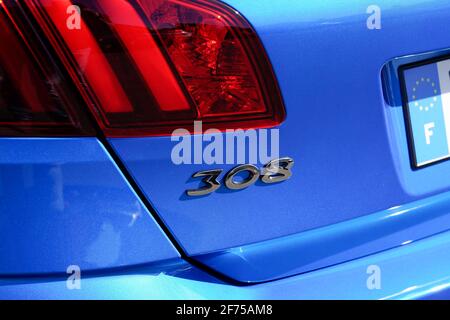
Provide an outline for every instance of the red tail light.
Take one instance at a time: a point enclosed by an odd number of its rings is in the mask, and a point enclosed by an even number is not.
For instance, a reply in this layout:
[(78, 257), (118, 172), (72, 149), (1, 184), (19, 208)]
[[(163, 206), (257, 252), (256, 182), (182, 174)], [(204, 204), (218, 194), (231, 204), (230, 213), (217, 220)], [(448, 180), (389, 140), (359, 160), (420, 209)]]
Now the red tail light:
[(83, 110), (83, 102), (67, 84), (71, 81), (65, 77), (51, 60), (45, 48), (33, 32), (19, 7), (13, 4), (8, 6), (0, 0), (0, 135), (10, 136), (39, 135), (47, 136), (90, 135), (95, 133), (86, 126), (87, 121), (79, 110)]
[[(30, 15), (57, 55), (106, 135), (114, 136), (164, 135), (179, 127), (192, 128), (193, 120), (203, 120), (203, 128), (213, 127), (218, 129), (268, 127), (279, 124), (284, 119), (284, 110), (276, 81), (262, 45), (252, 28), (241, 15), (221, 2), (198, 0), (80, 0), (25, 0), (23, 10)], [(80, 9), (80, 15), (70, 9), (74, 4)], [(68, 24), (79, 18), (79, 24)], [(35, 88), (40, 92), (46, 92), (45, 88)]]

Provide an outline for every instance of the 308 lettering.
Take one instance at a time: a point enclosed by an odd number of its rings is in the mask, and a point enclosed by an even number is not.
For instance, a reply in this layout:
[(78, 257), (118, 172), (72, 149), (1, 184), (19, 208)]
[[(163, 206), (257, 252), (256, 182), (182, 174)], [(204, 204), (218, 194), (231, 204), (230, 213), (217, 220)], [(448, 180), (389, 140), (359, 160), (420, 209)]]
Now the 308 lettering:
[[(240, 165), (235, 167), (228, 172), (223, 180), (224, 183), (227, 188), (233, 190), (239, 190), (244, 189), (255, 183), (259, 179), (264, 183), (268, 184), (280, 182), (284, 181), (290, 178), (292, 174), (291, 170), (294, 164), (294, 160), (288, 157), (276, 159), (269, 161), (260, 171), (255, 165), (249, 164)], [(201, 196), (209, 194), (217, 190), (221, 185), (218, 179), (223, 170), (224, 169), (215, 169), (211, 170), (207, 170), (197, 172), (191, 177), (196, 178), (202, 178), (203, 185), (202, 188), (186, 190), (186, 194), (190, 196)], [(245, 172), (247, 173), (246, 179), (238, 180), (235, 177)]]

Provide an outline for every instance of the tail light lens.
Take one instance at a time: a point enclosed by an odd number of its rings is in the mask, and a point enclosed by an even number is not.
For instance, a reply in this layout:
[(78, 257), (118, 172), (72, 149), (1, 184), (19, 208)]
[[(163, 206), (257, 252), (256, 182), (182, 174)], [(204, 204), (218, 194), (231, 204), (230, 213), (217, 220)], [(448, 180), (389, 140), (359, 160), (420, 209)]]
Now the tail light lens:
[[(239, 13), (219, 1), (187, 0), (25, 0), (22, 9), (33, 19), (68, 73), (106, 135), (115, 137), (128, 136), (165, 135), (180, 127), (192, 129), (193, 120), (203, 120), (203, 128), (213, 127), (218, 129), (268, 127), (278, 125), (284, 118), (284, 109), (278, 87), (264, 49), (252, 28)], [(37, 92), (51, 92), (42, 87), (36, 87)], [(64, 108), (69, 109), (64, 101)]]
[(90, 129), (84, 116), (78, 111), (82, 109), (83, 103), (68, 84), (71, 80), (64, 76), (53, 62), (45, 48), (33, 32), (19, 7), (14, 4), (7, 6), (0, 0), (0, 135), (11, 136), (40, 135), (45, 136), (92, 135), (94, 131)]

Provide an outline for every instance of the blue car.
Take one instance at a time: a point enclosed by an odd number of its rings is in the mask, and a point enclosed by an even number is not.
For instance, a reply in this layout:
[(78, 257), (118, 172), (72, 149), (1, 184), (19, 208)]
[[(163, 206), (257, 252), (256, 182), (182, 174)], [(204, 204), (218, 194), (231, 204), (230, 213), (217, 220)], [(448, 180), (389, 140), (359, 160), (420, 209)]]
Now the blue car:
[(0, 299), (445, 299), (450, 297), (450, 42), (448, 27), (450, 4), (448, 0), (345, 0), (339, 1), (239, 0), (0, 0)]

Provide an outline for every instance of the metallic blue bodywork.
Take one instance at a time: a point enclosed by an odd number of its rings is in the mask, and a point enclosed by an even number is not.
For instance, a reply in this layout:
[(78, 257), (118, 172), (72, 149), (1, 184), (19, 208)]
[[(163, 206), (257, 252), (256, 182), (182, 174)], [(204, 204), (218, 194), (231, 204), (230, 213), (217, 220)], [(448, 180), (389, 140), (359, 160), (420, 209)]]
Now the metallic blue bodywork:
[[(66, 279), (56, 278), (34, 279), (13, 279), (0, 281), (0, 297), (12, 299), (419, 299), (450, 298), (450, 277), (448, 271), (450, 267), (450, 234), (449, 232), (416, 242), (388, 251), (306, 274), (261, 284), (240, 287), (221, 282), (204, 272), (181, 261), (180, 264), (157, 269), (147, 268), (131, 269), (126, 272), (82, 277), (81, 290), (67, 290)], [(377, 265), (381, 271), (381, 289), (368, 290), (366, 283), (368, 276), (367, 267)]]
[(162, 231), (144, 207), (102, 145), (95, 138), (53, 139), (1, 138), (0, 146), (0, 276), (23, 275), (56, 273), (65, 274), (69, 265), (78, 265), (83, 271), (114, 268), (138, 264), (160, 263), (164, 260), (177, 259), (179, 255)]
[[(174, 165), (169, 157), (174, 144), (169, 137), (128, 139), (109, 139), (112, 145), (169, 229), (187, 254), (228, 276), (243, 282), (265, 281), (338, 263), (397, 246), (405, 241), (415, 240), (449, 229), (447, 212), (431, 209), (410, 210), (400, 218), (386, 219), (392, 212), (389, 208), (413, 208), (419, 203), (434, 209), (433, 199), (427, 197), (450, 189), (450, 180), (446, 179), (450, 161), (415, 171), (410, 168), (401, 104), (391, 103), (387, 94), (400, 94), (386, 91), (386, 82), (389, 90), (399, 90), (398, 79), (391, 79), (395, 83), (392, 87), (384, 78), (397, 70), (391, 66), (442, 54), (437, 50), (449, 46), (447, 31), (450, 5), (447, 1), (382, 1), (378, 3), (382, 10), (382, 29), (370, 31), (366, 26), (368, 1), (352, 1), (299, 2), (285, 1), (246, 1), (233, 0), (229, 2), (251, 22), (261, 38), (274, 67), (287, 108), (287, 119), (280, 127), (280, 156), (289, 156), (296, 161), (290, 180), (274, 185), (259, 184), (239, 192), (221, 191), (204, 197), (188, 198), (183, 193), (199, 183), (188, 178), (196, 171), (217, 168), (230, 169), (231, 165)], [(432, 35), (426, 27), (432, 19)], [(412, 55), (421, 52), (433, 52), (426, 55)], [(407, 56), (398, 61), (392, 59)]]
[(230, 249), (215, 253), (200, 255), (195, 258), (212, 268), (232, 278), (242, 282), (259, 282), (271, 280), (322, 268), (391, 248), (407, 244), (432, 234), (450, 229), (450, 192), (396, 207), (373, 214), (344, 222), (286, 237)]
[[(382, 10), (382, 30), (368, 30), (366, 25), (368, 1), (316, 1), (226, 0), (251, 22), (264, 44), (279, 82), (287, 110), (287, 119), (280, 127), (280, 155), (292, 157), (296, 162), (291, 180), (275, 185), (258, 184), (238, 192), (221, 190), (208, 196), (190, 199), (183, 192), (198, 185), (190, 177), (194, 172), (218, 167), (228, 170), (232, 165), (174, 165), (170, 158), (173, 142), (167, 137), (135, 138), (115, 138), (108, 141), (183, 251), (178, 252), (144, 206), (106, 149), (94, 138), (66, 139), (0, 139), (0, 298), (213, 298), (217, 299), (324, 298), (421, 298), (448, 297), (450, 261), (450, 201), (449, 161), (414, 171), (410, 168), (397, 74), (399, 65), (448, 53), (450, 42), (447, 29), (450, 13), (450, 3), (446, 0), (381, 0), (376, 3)], [(88, 273), (82, 282), (82, 290), (67, 290), (66, 278), (49, 273), (62, 273), (73, 263)], [(246, 286), (231, 285), (190, 264), (184, 254), (240, 282), (268, 282)], [(382, 289), (367, 289), (367, 268), (376, 264), (382, 271)], [(120, 268), (120, 272), (111, 274), (107, 269)]]

